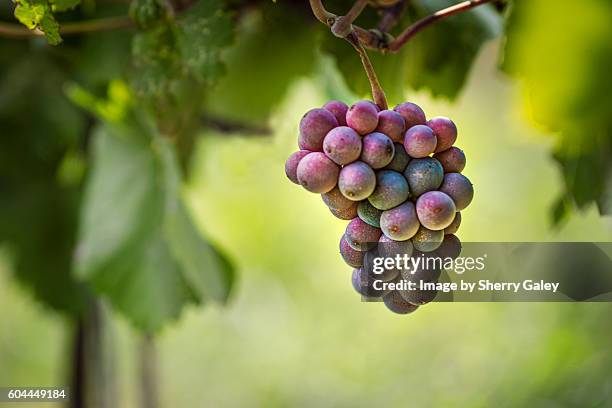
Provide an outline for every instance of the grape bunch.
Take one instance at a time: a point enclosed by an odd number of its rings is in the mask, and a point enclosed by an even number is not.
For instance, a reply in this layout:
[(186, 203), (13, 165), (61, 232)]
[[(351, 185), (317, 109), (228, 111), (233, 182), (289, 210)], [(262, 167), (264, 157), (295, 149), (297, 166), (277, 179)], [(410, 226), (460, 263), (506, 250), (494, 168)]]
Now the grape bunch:
[(435, 291), (376, 290), (371, 283), (376, 279), (388, 282), (421, 279), (431, 282), (439, 280), (440, 270), (419, 270), (410, 272), (391, 269), (375, 277), (363, 267), (366, 252), (374, 250), (387, 256), (398, 253), (410, 256), (458, 256), (462, 245), (455, 234), (461, 224), (461, 212), (471, 203), (474, 193), (473, 184), (461, 173), (467, 163), (464, 152), (454, 145), (457, 138), (457, 126), (447, 117), (435, 117), (427, 120), (424, 111), (416, 104), (409, 102), (400, 103), (392, 110), (381, 110), (371, 101), (358, 101), (350, 107), (339, 101), (330, 101), (321, 108), (312, 109), (303, 116), (299, 126), (298, 151), (290, 155), (285, 164), (286, 175), (293, 182), (314, 193), (321, 194), (323, 201), (335, 217), (349, 222), (339, 244), (340, 253), (345, 262), (354, 269), (352, 277), (353, 288), (366, 299), (381, 298), (389, 310), (401, 314), (408, 314), (437, 296)]

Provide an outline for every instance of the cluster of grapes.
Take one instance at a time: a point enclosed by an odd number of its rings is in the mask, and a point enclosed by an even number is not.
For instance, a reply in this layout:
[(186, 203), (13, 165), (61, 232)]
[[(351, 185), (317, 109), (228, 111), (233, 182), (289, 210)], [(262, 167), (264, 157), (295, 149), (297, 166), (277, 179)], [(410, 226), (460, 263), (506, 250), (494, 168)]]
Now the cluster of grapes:
[[(364, 266), (364, 253), (377, 247), (378, 252), (407, 254), (413, 256), (435, 253), (439, 256), (458, 256), (462, 246), (455, 235), (461, 222), (461, 211), (470, 204), (474, 193), (472, 183), (462, 174), (466, 161), (463, 151), (453, 146), (457, 137), (457, 128), (449, 118), (437, 117), (427, 120), (424, 112), (417, 104), (406, 102), (398, 105), (392, 110), (381, 110), (371, 101), (360, 101), (349, 107), (340, 101), (330, 101), (321, 108), (313, 109), (305, 114), (300, 123), (298, 144), (300, 149), (287, 159), (285, 169), (288, 178), (311, 192), (320, 194), (334, 216), (350, 221), (340, 242), (340, 253), (346, 263), (355, 269), (352, 278), (354, 288), (365, 298), (381, 297), (387, 307), (396, 313), (405, 314), (432, 300), (435, 294), (412, 291), (376, 291), (371, 284), (373, 276)], [(375, 278), (388, 282), (400, 279), (411, 280), (422, 278), (431, 281), (438, 279), (440, 271), (420, 271), (409, 273), (396, 270), (390, 270)]]

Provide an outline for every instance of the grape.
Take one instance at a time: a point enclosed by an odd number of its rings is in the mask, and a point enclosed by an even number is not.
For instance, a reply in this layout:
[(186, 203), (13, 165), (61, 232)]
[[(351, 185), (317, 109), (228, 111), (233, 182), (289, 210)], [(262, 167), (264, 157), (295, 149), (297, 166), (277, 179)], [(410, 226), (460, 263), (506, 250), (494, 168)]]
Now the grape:
[(408, 314), (414, 312), (419, 307), (416, 305), (414, 305), (408, 302), (402, 297), (398, 291), (391, 291), (383, 296), (383, 301), (386, 307), (393, 312), (399, 314)]
[(424, 125), (416, 125), (406, 131), (403, 143), (406, 151), (411, 157), (418, 158), (428, 157), (436, 148), (436, 137), (432, 129)]
[(411, 160), (410, 156), (406, 152), (404, 146), (400, 143), (394, 143), (395, 151), (392, 161), (386, 166), (382, 169), (389, 170), (393, 170), (398, 172), (403, 173), (403, 172), (410, 161)]
[(402, 256), (405, 254), (408, 256), (411, 256), (413, 252), (413, 246), (411, 240), (401, 241), (396, 241), (390, 238), (385, 235), (381, 235), (379, 239), (378, 250), (378, 254), (383, 257), (394, 257), (398, 254)]
[(382, 232), (380, 229), (369, 225), (359, 218), (357, 216), (346, 226), (345, 236), (348, 243), (353, 249), (360, 251), (366, 251), (375, 246), (375, 244), (379, 239)]
[(299, 163), (297, 169), (297, 177), (300, 184), (309, 191), (316, 193), (325, 193), (333, 189), (336, 184), (338, 178), (339, 170), (338, 166), (323, 153), (319, 152), (312, 152), (305, 156)]
[(346, 115), (346, 121), (348, 125), (362, 135), (370, 133), (374, 131), (378, 124), (378, 109), (372, 102), (366, 101), (359, 101), (350, 107)]
[(439, 189), (441, 191), (447, 194), (451, 197), (455, 204), (457, 211), (461, 211), (467, 207), (472, 201), (474, 192), (473, 186), (467, 177), (459, 173), (447, 173), (444, 177), (443, 182)]
[(448, 173), (455, 172), (459, 173), (465, 168), (466, 162), (466, 158), (464, 152), (460, 149), (453, 146), (446, 150), (441, 152), (435, 153), (433, 157), (439, 161), (444, 169), (444, 172)]
[(285, 172), (287, 177), (295, 184), (299, 184), (297, 176), (297, 168), (300, 161), (304, 157), (311, 152), (307, 150), (301, 150), (291, 154), (287, 160), (285, 164)]
[(386, 236), (394, 240), (403, 241), (412, 238), (416, 233), (419, 227), (419, 223), (414, 204), (409, 201), (389, 210), (383, 211), (380, 222), (382, 230)]
[(309, 110), (302, 118), (299, 126), (300, 132), (298, 142), (299, 147), (303, 150), (322, 151), (323, 141), (328, 132), (332, 129), (338, 126), (338, 122), (332, 113), (327, 110), (320, 108)]
[(368, 200), (360, 201), (357, 207), (357, 213), (360, 218), (365, 222), (370, 225), (379, 228), (380, 226), (380, 217), (383, 211), (376, 209)]
[(430, 191), (420, 196), (416, 203), (416, 213), (421, 224), (427, 228), (435, 231), (442, 230), (450, 225), (454, 218), (456, 210), (455, 205), (451, 197), (440, 191)]
[(365, 298), (378, 298), (384, 295), (385, 292), (382, 290), (378, 290), (374, 289), (373, 285), (374, 279), (366, 273), (364, 271), (362, 268), (354, 269), (352, 276), (352, 284), (355, 290), (361, 295)]
[(378, 113), (378, 125), (375, 131), (385, 134), (395, 142), (403, 143), (404, 134), (405, 122), (403, 118), (400, 114), (395, 111), (391, 110), (383, 110)]
[(333, 100), (326, 103), (323, 108), (331, 112), (335, 117), (337, 121), (339, 126), (346, 126), (346, 114), (348, 110), (348, 106), (344, 103), (336, 100)]
[(340, 190), (345, 197), (354, 201), (359, 201), (365, 199), (374, 191), (376, 183), (376, 177), (374, 172), (370, 166), (363, 162), (357, 161), (343, 167), (340, 172), (338, 180), (338, 185)]
[(368, 201), (376, 208), (380, 210), (387, 210), (397, 206), (407, 200), (409, 195), (409, 188), (408, 183), (401, 173), (388, 170), (378, 171), (376, 178), (376, 187), (372, 194), (368, 197)]
[(328, 192), (321, 195), (322, 198), (325, 204), (331, 209), (339, 210), (343, 210), (348, 208), (352, 206), (355, 202), (344, 197), (337, 186), (335, 188)]
[(452, 222), (449, 226), (444, 229), (444, 233), (445, 235), (454, 234), (457, 232), (460, 226), (461, 222), (461, 213), (457, 212)]
[(357, 217), (357, 203), (353, 201), (353, 204), (349, 207), (345, 209), (341, 209), (329, 208), (330, 211), (336, 218), (344, 220), (350, 220), (356, 217)]
[(426, 118), (425, 114), (421, 108), (417, 105), (413, 103), (409, 102), (405, 102), (396, 106), (393, 110), (397, 112), (404, 118), (405, 124), (405, 128), (408, 129), (414, 126), (419, 125), (426, 125)]
[(435, 190), (439, 188), (444, 178), (444, 173), (441, 164), (435, 159), (427, 157), (428, 158), (414, 159), (410, 161), (403, 173), (409, 185), (411, 194), (414, 199), (426, 192)]
[(443, 241), (439, 248), (435, 252), (439, 257), (444, 258), (449, 258), (456, 259), (461, 253), (462, 247), (461, 242), (457, 236), (453, 234), (450, 234), (445, 236)]
[(345, 262), (350, 266), (355, 268), (359, 268), (363, 265), (363, 261), (365, 252), (357, 251), (352, 248), (348, 243), (343, 235), (340, 241), (339, 246), (339, 250), (342, 257)]
[(437, 249), (441, 244), (444, 238), (444, 234), (443, 230), (434, 231), (421, 226), (414, 237), (411, 240), (415, 249), (421, 252), (431, 252)]
[(387, 165), (392, 161), (395, 152), (393, 141), (387, 136), (378, 132), (367, 134), (363, 139), (363, 147), (361, 153), (361, 160), (371, 166), (372, 168), (377, 169), (381, 168)]
[(431, 128), (437, 137), (437, 141), (436, 152), (440, 152), (444, 151), (448, 149), (455, 143), (457, 136), (457, 128), (453, 121), (445, 117), (437, 117), (431, 119), (427, 122), (427, 126)]
[(361, 153), (362, 148), (362, 144), (360, 136), (354, 130), (349, 127), (341, 126), (333, 129), (326, 135), (323, 144), (323, 150), (327, 156), (337, 164), (342, 165), (352, 162), (358, 159)]

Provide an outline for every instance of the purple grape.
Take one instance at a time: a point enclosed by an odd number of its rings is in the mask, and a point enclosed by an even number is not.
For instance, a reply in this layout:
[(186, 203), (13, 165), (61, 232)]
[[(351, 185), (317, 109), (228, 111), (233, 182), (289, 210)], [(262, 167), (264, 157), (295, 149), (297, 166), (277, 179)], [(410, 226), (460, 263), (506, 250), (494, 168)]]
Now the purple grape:
[(416, 198), (426, 192), (438, 189), (442, 183), (444, 176), (443, 168), (439, 162), (435, 159), (427, 157), (428, 158), (416, 159), (411, 160), (404, 171), (404, 176), (408, 182), (410, 188), (410, 192), (413, 198)]
[(449, 226), (444, 229), (444, 233), (445, 235), (454, 234), (457, 232), (460, 226), (461, 222), (461, 213), (457, 212), (452, 222)]
[(419, 125), (426, 125), (426, 117), (424, 111), (417, 105), (413, 103), (409, 102), (405, 102), (398, 105), (393, 110), (397, 112), (404, 118), (405, 124), (405, 128), (408, 129), (414, 126)]
[(376, 187), (372, 194), (368, 197), (368, 201), (376, 208), (379, 210), (387, 210), (399, 205), (408, 199), (409, 193), (409, 188), (408, 183), (402, 174), (389, 170), (378, 171), (376, 178)]
[(400, 114), (395, 111), (391, 110), (383, 110), (378, 113), (378, 125), (375, 131), (385, 134), (395, 142), (402, 143), (404, 135), (405, 127), (405, 122), (403, 118)]
[(291, 154), (288, 158), (285, 163), (285, 172), (287, 177), (295, 184), (299, 184), (297, 176), (297, 169), (298, 165), (302, 158), (312, 152), (305, 150), (301, 150)]
[(302, 118), (299, 126), (300, 132), (298, 142), (300, 149), (321, 152), (323, 147), (323, 141), (328, 132), (337, 126), (338, 126), (338, 122), (332, 113), (327, 110), (320, 108), (309, 110)]
[(447, 173), (444, 178), (443, 182), (439, 189), (441, 191), (445, 193), (451, 197), (455, 204), (457, 211), (461, 211), (467, 207), (471, 202), (473, 198), (474, 192), (473, 186), (467, 177), (459, 173)]
[(450, 234), (445, 236), (443, 241), (440, 246), (435, 252), (438, 257), (443, 258), (447, 258), (456, 259), (461, 254), (462, 248), (461, 242), (457, 236), (453, 234)]
[(415, 235), (411, 240), (415, 249), (421, 252), (431, 252), (437, 249), (441, 244), (444, 238), (444, 234), (443, 230), (434, 231), (421, 226)]
[(419, 307), (408, 302), (402, 297), (398, 291), (391, 291), (383, 296), (383, 301), (386, 307), (393, 312), (397, 314), (408, 314), (414, 312)]
[(363, 265), (363, 261), (365, 253), (360, 251), (357, 251), (350, 247), (350, 246), (346, 240), (344, 234), (340, 241), (339, 246), (339, 250), (342, 257), (345, 262), (350, 266), (354, 268), (359, 268)]
[(438, 280), (441, 274), (441, 269), (437, 267), (438, 265), (429, 263), (428, 259), (435, 258), (438, 253), (426, 254), (415, 250), (413, 257), (416, 258), (423, 257), (422, 262), (419, 262), (417, 268), (402, 269), (401, 274), (402, 279), (411, 282), (419, 283), (419, 281), (430, 282), (434, 282)]
[(312, 152), (305, 156), (299, 163), (297, 169), (297, 177), (300, 184), (307, 190), (316, 193), (326, 193), (334, 188), (338, 179), (339, 170), (338, 166), (323, 153), (319, 152)]
[(383, 211), (380, 222), (382, 230), (387, 237), (397, 241), (404, 241), (413, 237), (416, 233), (420, 225), (417, 216), (414, 204), (409, 201), (389, 210)]
[(403, 143), (406, 151), (412, 158), (423, 158), (428, 156), (435, 151), (437, 141), (434, 132), (428, 127), (424, 125), (417, 125), (410, 128), (406, 131)]
[(402, 173), (405, 169), (411, 159), (409, 155), (406, 152), (404, 147), (402, 143), (394, 143), (395, 151), (392, 161), (383, 169), (396, 171)]
[(345, 165), (358, 159), (361, 153), (362, 145), (361, 138), (351, 127), (342, 126), (332, 129), (326, 136), (323, 143), (323, 150), (328, 157), (336, 163), (340, 165)]
[(355, 202), (344, 197), (337, 186), (335, 188), (328, 192), (321, 195), (324, 202), (329, 208), (337, 210), (343, 210), (348, 208), (352, 206)]
[(403, 299), (410, 304), (417, 306), (421, 306), (425, 304), (429, 303), (434, 300), (437, 295), (438, 291), (436, 290), (421, 290), (418, 289), (414, 290), (403, 290), (398, 292)]
[(380, 229), (369, 225), (359, 218), (357, 216), (346, 226), (345, 237), (349, 245), (354, 249), (360, 251), (366, 251), (373, 247), (379, 239), (382, 232)]
[(357, 161), (343, 167), (339, 174), (338, 183), (339, 188), (343, 195), (347, 198), (354, 201), (360, 201), (367, 198), (375, 189), (376, 181), (376, 177), (374, 172), (370, 166), (363, 162)]
[(363, 137), (363, 147), (361, 153), (361, 160), (371, 166), (372, 168), (377, 169), (381, 168), (389, 164), (393, 158), (395, 150), (393, 142), (390, 138), (382, 133), (374, 132)]
[(453, 121), (445, 117), (438, 117), (430, 119), (427, 123), (427, 125), (431, 128), (435, 134), (437, 138), (437, 144), (435, 152), (441, 152), (446, 150), (450, 148), (455, 142), (457, 138), (457, 128)]
[(380, 218), (382, 211), (375, 208), (368, 200), (364, 200), (359, 202), (357, 209), (357, 213), (359, 217), (365, 222), (370, 225), (379, 228), (380, 226)]
[(444, 173), (461, 173), (465, 167), (465, 154), (462, 150), (454, 146), (449, 149), (442, 152), (437, 153), (433, 155), (434, 159), (438, 160), (444, 169)]
[(358, 206), (356, 202), (352, 202), (354, 203), (349, 207), (344, 209), (341, 209), (329, 208), (330, 211), (336, 218), (344, 220), (350, 220), (356, 217), (357, 217), (357, 206)]
[(378, 124), (378, 110), (372, 102), (368, 101), (359, 101), (351, 106), (348, 111), (346, 117), (346, 124), (362, 135), (370, 133), (374, 131)]
[(348, 110), (348, 106), (344, 103), (336, 100), (333, 100), (326, 103), (323, 108), (331, 112), (335, 117), (337, 121), (339, 126), (346, 126), (346, 114)]
[(416, 213), (421, 224), (427, 228), (435, 231), (442, 230), (450, 225), (454, 218), (456, 210), (455, 205), (451, 197), (440, 191), (431, 191), (425, 193), (419, 197), (416, 203)]
[(353, 271), (352, 276), (352, 283), (353, 287), (363, 298), (368, 299), (374, 299), (379, 298), (384, 295), (385, 291), (375, 289), (373, 286), (375, 279), (368, 275), (362, 268), (358, 268)]
[(401, 241), (396, 241), (390, 238), (385, 235), (382, 235), (379, 240), (378, 249), (378, 254), (383, 257), (394, 257), (399, 254), (401, 257), (405, 254), (410, 257), (413, 252), (413, 246), (411, 240)]

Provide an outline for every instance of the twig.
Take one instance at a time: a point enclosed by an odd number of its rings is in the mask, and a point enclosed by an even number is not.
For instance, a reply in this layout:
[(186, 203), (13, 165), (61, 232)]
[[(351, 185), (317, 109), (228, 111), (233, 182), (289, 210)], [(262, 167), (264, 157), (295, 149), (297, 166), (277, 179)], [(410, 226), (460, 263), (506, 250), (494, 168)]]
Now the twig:
[[(96, 19), (70, 23), (63, 23), (60, 28), (60, 33), (64, 35), (70, 35), (83, 33), (108, 31), (133, 27), (133, 23), (130, 18), (121, 16), (122, 17), (113, 17)], [(0, 22), (0, 36), (12, 38), (25, 38), (45, 35), (39, 29), (31, 30), (24, 26), (17, 24), (8, 23), (4, 22)]]
[(351, 33), (345, 39), (356, 49), (360, 56), (362, 63), (371, 86), (371, 91), (374, 101), (382, 111), (388, 108), (385, 94), (378, 80), (377, 76), (366, 51), (355, 34)]
[(334, 23), (331, 28), (332, 33), (338, 37), (342, 38), (346, 38), (350, 33), (352, 29), (351, 25), (361, 13), (364, 9), (368, 3), (368, 0), (356, 0), (352, 7), (346, 15), (338, 17)]
[(393, 41), (388, 45), (389, 51), (396, 52), (410, 39), (419, 32), (430, 25), (445, 18), (471, 9), (478, 6), (491, 2), (493, 0), (469, 0), (438, 11), (435, 13), (417, 21), (408, 27)]

